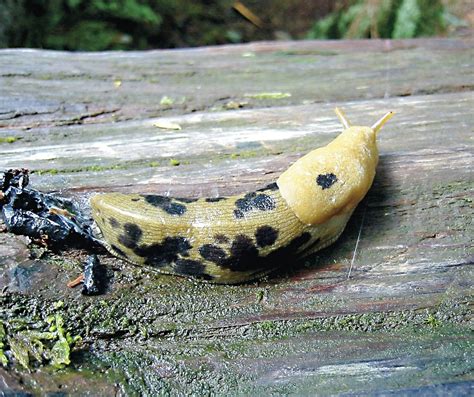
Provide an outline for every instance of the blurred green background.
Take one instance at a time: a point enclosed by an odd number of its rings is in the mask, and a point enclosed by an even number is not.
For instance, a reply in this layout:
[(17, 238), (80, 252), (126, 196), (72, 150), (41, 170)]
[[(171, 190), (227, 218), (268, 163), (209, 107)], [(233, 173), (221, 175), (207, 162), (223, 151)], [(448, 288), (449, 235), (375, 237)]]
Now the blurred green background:
[(320, 0), (241, 0), (200, 0), (196, 1), (178, 0), (0, 0), (0, 47), (27, 47), (66, 50), (121, 50), (186, 47), (260, 40), (289, 39), (388, 38), (408, 38), (424, 36), (462, 34), (466, 31), (472, 31), (473, 9), (471, 0), (339, 0), (334, 1)]

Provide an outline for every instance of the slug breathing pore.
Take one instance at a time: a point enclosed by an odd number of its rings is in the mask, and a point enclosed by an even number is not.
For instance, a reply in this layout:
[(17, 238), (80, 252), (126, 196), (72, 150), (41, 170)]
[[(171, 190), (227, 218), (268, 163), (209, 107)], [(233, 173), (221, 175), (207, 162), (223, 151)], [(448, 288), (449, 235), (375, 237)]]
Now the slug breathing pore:
[(353, 126), (342, 111), (336, 107), (336, 113), (344, 128), (343, 132), (326, 146), (314, 150), (299, 159), (279, 176), (276, 182), (256, 191), (237, 196), (193, 199), (146, 194), (127, 194), (111, 193), (92, 196), (91, 203), (93, 217), (105, 240), (105, 245), (112, 254), (136, 264), (147, 265), (164, 273), (192, 277), (216, 283), (240, 283), (260, 277), (280, 267), (293, 265), (297, 258), (324, 248), (333, 243), (341, 234), (354, 210), (372, 185), (378, 160), (376, 136), (385, 123), (393, 116), (392, 112), (387, 113), (371, 127)]

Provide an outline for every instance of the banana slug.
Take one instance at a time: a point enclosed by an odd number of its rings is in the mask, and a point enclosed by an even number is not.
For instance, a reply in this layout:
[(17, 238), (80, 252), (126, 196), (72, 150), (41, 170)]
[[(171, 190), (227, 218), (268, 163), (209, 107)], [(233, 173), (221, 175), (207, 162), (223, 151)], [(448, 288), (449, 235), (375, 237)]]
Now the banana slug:
[(343, 112), (336, 108), (336, 113), (344, 127), (344, 131), (326, 146), (313, 150), (298, 160), (279, 176), (276, 182), (256, 191), (239, 196), (192, 199), (145, 194), (127, 194), (111, 193), (92, 196), (91, 203), (93, 217), (106, 241), (105, 245), (112, 254), (136, 264), (148, 265), (164, 273), (197, 278), (217, 283), (240, 283), (260, 277), (283, 265), (289, 265), (305, 254), (319, 250), (333, 243), (341, 234), (355, 208), (368, 191), (373, 181), (378, 160), (376, 134), (393, 115), (390, 111), (371, 127), (351, 126)]

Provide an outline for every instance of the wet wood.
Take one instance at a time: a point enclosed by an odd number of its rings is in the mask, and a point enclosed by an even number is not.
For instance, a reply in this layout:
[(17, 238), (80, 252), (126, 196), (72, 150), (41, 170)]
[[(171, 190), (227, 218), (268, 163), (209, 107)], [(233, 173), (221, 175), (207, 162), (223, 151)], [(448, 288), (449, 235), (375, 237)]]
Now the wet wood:
[[(31, 247), (24, 238), (0, 234), (0, 287), (5, 304), (0, 314), (6, 318), (24, 305), (40, 316), (45, 307), (59, 300), (66, 302), (64, 312), (69, 326), (84, 337), (87, 345), (72, 366), (67, 379), (46, 370), (29, 374), (15, 367), (0, 371), (0, 377), (10, 390), (34, 390), (39, 385), (54, 393), (62, 383), (73, 393), (79, 376), (82, 391), (91, 390), (77, 369), (115, 368), (93, 385), (109, 395), (118, 381), (120, 392), (133, 394), (167, 389), (177, 392), (314, 394), (387, 392), (391, 390), (467, 394), (472, 386), (472, 337), (468, 323), (472, 320), (473, 208), (473, 41), (467, 38), (399, 41), (363, 41), (267, 43), (171, 51), (90, 54), (24, 50), (0, 50), (0, 168), (30, 168), (32, 186), (75, 198), (87, 213), (89, 196), (102, 191), (147, 192), (193, 197), (222, 195), (252, 190), (271, 182), (299, 156), (330, 141), (342, 129), (332, 109), (339, 105), (355, 124), (369, 125), (390, 109), (397, 114), (379, 135), (380, 162), (373, 187), (355, 213), (342, 237), (330, 248), (266, 280), (242, 286), (212, 286), (155, 274), (101, 254), (101, 259), (115, 273), (107, 294), (98, 298), (81, 297), (79, 290), (66, 287), (79, 273), (83, 252), (52, 254)], [(155, 123), (178, 123), (180, 130), (158, 128)], [(195, 376), (197, 371), (199, 390), (185, 382)]]

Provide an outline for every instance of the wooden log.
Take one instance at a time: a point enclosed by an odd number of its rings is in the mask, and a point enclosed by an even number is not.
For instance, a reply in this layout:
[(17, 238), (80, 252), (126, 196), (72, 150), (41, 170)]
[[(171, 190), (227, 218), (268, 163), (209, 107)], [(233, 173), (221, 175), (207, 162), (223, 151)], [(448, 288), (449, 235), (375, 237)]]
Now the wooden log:
[[(147, 192), (193, 197), (223, 195), (253, 190), (272, 181), (299, 156), (330, 141), (341, 129), (332, 109), (340, 105), (355, 124), (370, 125), (388, 109), (397, 114), (379, 135), (380, 161), (374, 185), (355, 213), (342, 237), (331, 247), (265, 280), (240, 286), (215, 286), (153, 273), (150, 269), (136, 267), (104, 254), (99, 257), (110, 270), (109, 290), (101, 297), (85, 297), (65, 285), (80, 273), (85, 252), (50, 253), (8, 233), (0, 235), (0, 319), (8, 325), (21, 318), (30, 329), (54, 312), (63, 315), (68, 330), (85, 338), (82, 350), (72, 356), (72, 365), (59, 374), (48, 366), (30, 373), (17, 366), (0, 369), (0, 376), (7, 391), (91, 393), (164, 394), (312, 394), (402, 392), (468, 394), (472, 384), (472, 319), (473, 209), (472, 144), (473, 128), (473, 41), (468, 39), (424, 39), (420, 40), (263, 43), (186, 50), (90, 54), (27, 50), (0, 50), (0, 167), (4, 168), (29, 167), (33, 187), (74, 198), (87, 212), (89, 196), (102, 191)], [(179, 123), (180, 130), (158, 128), (156, 124)]]

